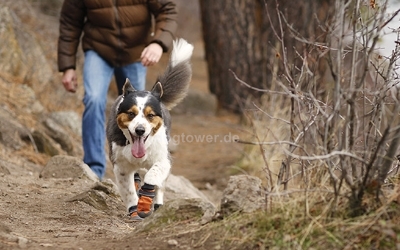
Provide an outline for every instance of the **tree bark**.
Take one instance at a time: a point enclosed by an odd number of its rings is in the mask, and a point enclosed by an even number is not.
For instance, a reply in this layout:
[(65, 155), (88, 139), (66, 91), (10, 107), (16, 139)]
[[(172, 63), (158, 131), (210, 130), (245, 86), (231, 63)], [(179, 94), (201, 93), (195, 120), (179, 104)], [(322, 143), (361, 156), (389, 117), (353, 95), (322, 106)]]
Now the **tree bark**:
[[(273, 72), (279, 75), (283, 68), (282, 57), (284, 50), (290, 59), (297, 59), (294, 50), (301, 51), (303, 45), (295, 40), (284, 23), (281, 25), (284, 31), (282, 35), (278, 18), (277, 9), (282, 12), (289, 24), (303, 36), (314, 41), (324, 39), (318, 35), (322, 33), (319, 29), (318, 24), (327, 20), (329, 5), (334, 0), (302, 1), (279, 1), (278, 7), (276, 0), (200, 0), (202, 18), (203, 36), (205, 44), (206, 58), (208, 64), (209, 84), (210, 91), (216, 95), (220, 108), (228, 109), (239, 112), (247, 101), (256, 101), (262, 93), (243, 86), (234, 78), (233, 72), (243, 81), (256, 88), (269, 89), (273, 78)], [(296, 65), (303, 62), (295, 62), (290, 66), (293, 71)], [(284, 37), (283, 44), (278, 38)]]

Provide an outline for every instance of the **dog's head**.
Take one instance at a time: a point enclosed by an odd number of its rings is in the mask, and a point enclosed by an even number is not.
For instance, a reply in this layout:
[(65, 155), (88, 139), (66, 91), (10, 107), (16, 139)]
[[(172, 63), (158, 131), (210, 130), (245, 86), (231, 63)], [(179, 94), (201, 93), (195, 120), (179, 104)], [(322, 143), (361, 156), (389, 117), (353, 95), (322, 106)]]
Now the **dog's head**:
[(141, 158), (145, 156), (147, 147), (151, 144), (153, 137), (163, 125), (162, 108), (160, 100), (163, 92), (161, 83), (156, 83), (151, 91), (138, 91), (134, 89), (127, 78), (123, 88), (123, 98), (118, 107), (117, 114), (117, 124), (124, 134), (131, 146), (131, 153), (136, 158)]

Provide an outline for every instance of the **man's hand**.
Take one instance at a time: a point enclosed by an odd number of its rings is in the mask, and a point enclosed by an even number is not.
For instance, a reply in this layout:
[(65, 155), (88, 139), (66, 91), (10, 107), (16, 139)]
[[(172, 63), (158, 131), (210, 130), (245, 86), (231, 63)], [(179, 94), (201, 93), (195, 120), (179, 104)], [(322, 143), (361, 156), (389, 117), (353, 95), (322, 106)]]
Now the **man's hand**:
[(143, 51), (141, 55), (141, 63), (145, 66), (151, 66), (159, 62), (160, 59), (162, 55), (163, 51), (162, 47), (158, 44), (156, 43), (152, 43), (146, 47)]
[(77, 89), (78, 83), (77, 85), (77, 80), (76, 71), (73, 69), (69, 69), (63, 72), (62, 82), (64, 86), (65, 89), (70, 92), (75, 93)]

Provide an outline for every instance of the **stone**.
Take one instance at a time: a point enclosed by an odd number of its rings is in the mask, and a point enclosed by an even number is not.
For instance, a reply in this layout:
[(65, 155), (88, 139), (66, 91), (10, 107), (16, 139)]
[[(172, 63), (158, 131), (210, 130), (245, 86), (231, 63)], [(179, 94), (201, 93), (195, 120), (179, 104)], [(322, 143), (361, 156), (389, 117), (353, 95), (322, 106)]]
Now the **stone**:
[(197, 114), (215, 114), (217, 107), (217, 101), (215, 96), (209, 93), (205, 93), (197, 90), (190, 89), (188, 93), (187, 97), (184, 98), (182, 102), (175, 107), (171, 112), (173, 114), (180, 114), (184, 113)]
[(107, 204), (106, 198), (103, 192), (96, 190), (88, 190), (67, 200), (69, 202), (80, 201), (85, 203), (95, 208), (96, 209), (104, 211), (109, 209), (109, 207)]
[(27, 138), (29, 141), (30, 135), (28, 129), (18, 122), (19, 121), (11, 116), (11, 115), (6, 112), (2, 112), (1, 108), (0, 111), (0, 141), (4, 146), (17, 150), (21, 148), (24, 144), (23, 138)]
[(35, 130), (32, 134), (37, 150), (41, 153), (51, 156), (62, 154), (62, 150), (59, 144), (58, 144), (50, 137), (45, 133), (44, 132), (39, 130)]
[(221, 214), (224, 216), (237, 212), (251, 213), (257, 210), (265, 209), (266, 202), (265, 195), (262, 186), (262, 181), (257, 177), (250, 176), (246, 175), (238, 175), (236, 176), (231, 176), (229, 180), (226, 188), (223, 192), (221, 203)]
[(16, 168), (15, 164), (11, 163), (6, 160), (0, 159), (0, 174), (7, 175), (11, 174), (10, 169), (14, 169), (13, 170)]
[(100, 182), (100, 181), (95, 183), (88, 189), (79, 194), (67, 199), (67, 202), (83, 202), (92, 207), (96, 209), (104, 212), (110, 215), (120, 215), (128, 211), (126, 211), (118, 192), (115, 184), (109, 179), (104, 180)]
[(71, 136), (67, 134), (67, 133), (64, 128), (53, 119), (49, 117), (46, 117), (42, 122), (45, 128), (46, 133), (56, 142), (60, 145), (62, 149), (70, 155), (74, 155), (73, 148), (74, 150), (73, 144), (71, 140)]
[(143, 220), (141, 224), (138, 225), (138, 231), (151, 229), (151, 228), (156, 226), (158, 227), (169, 223), (189, 220), (200, 224), (204, 224), (211, 221), (216, 211), (215, 206), (211, 203), (207, 201), (196, 198), (191, 199), (181, 199), (169, 200), (154, 213), (150, 216)]
[(94, 182), (100, 181), (97, 176), (81, 159), (71, 156), (62, 155), (58, 155), (52, 157), (48, 162), (41, 172), (39, 176), (41, 178), (67, 178), (88, 180)]
[(178, 176), (170, 174), (166, 181), (165, 190), (165, 199), (168, 200), (172, 200), (180, 198), (182, 199), (199, 198), (204, 200), (209, 201), (207, 197), (198, 189), (186, 178), (182, 176)]
[(81, 129), (82, 123), (80, 115), (77, 113), (73, 111), (60, 111), (56, 112), (52, 112), (49, 116), (59, 124), (69, 129), (76, 135), (80, 137), (82, 136), (82, 132)]
[(17, 15), (7, 6), (0, 6), (0, 41), (2, 41), (2, 46), (0, 46), (0, 56), (2, 60), (0, 62), (0, 71), (10, 73), (11, 75), (23, 78), (26, 83), (29, 83), (32, 88), (39, 92), (43, 90), (48, 82), (50, 82), (53, 72), (45, 56), (45, 54), (36, 37), (33, 32), (23, 27)]

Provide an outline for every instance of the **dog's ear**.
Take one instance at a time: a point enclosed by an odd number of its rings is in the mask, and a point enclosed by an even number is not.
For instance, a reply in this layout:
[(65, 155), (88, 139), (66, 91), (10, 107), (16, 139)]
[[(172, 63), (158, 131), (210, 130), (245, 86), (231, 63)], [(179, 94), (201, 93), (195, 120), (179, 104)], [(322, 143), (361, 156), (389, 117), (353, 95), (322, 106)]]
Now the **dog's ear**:
[(127, 77), (124, 85), (123, 88), (123, 96), (127, 96), (130, 93), (136, 91), (132, 85), (131, 84), (128, 78)]
[(158, 99), (160, 99), (162, 97), (163, 93), (163, 88), (161, 82), (157, 82), (153, 87), (151, 91), (151, 94), (157, 98)]

